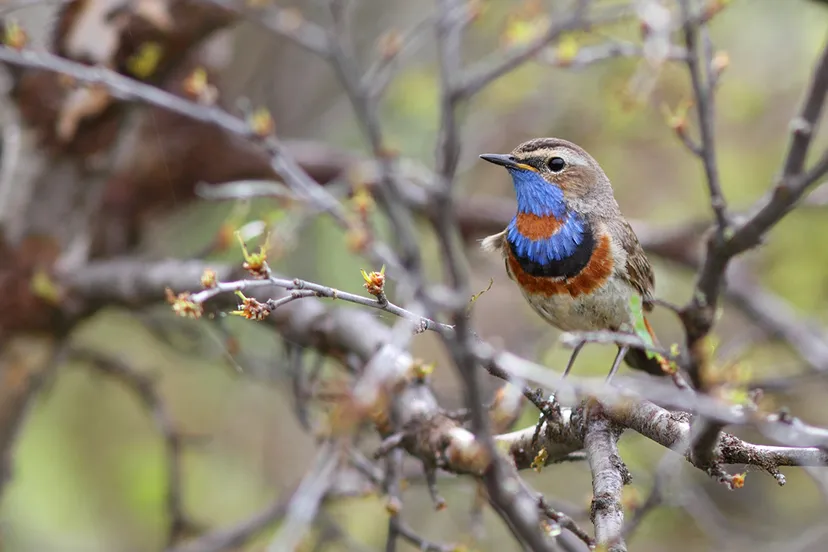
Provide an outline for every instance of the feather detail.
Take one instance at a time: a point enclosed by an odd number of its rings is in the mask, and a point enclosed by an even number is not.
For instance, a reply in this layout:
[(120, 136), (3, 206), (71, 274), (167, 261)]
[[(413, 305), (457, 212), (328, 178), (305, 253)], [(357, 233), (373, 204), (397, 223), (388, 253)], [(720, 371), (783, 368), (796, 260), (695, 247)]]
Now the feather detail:
[[(542, 217), (520, 212), (509, 224), (506, 235), (508, 243), (519, 258), (541, 266), (557, 263), (568, 259), (577, 253), (582, 245), (586, 245), (584, 239), (589, 232), (588, 226), (582, 218), (574, 213), (567, 213), (560, 218), (549, 216)], [(591, 249), (591, 243), (587, 249)]]
[(620, 226), (620, 234), (616, 238), (622, 245), (627, 255), (625, 270), (620, 274), (642, 297), (645, 311), (652, 311), (651, 298), (654, 292), (655, 280), (653, 271), (649, 261), (646, 256), (634, 231), (625, 219)]
[(506, 262), (507, 268), (523, 290), (530, 293), (549, 297), (563, 294), (567, 294), (574, 298), (591, 293), (606, 283), (613, 273), (614, 263), (612, 256), (611, 241), (608, 234), (603, 234), (598, 238), (594, 248), (591, 248), (586, 262), (576, 275), (565, 277), (535, 276), (525, 270), (511, 248), (506, 248)]
[(480, 246), (482, 250), (488, 253), (501, 252), (505, 243), (507, 230), (504, 230), (496, 234), (488, 236), (482, 240)]
[(547, 181), (540, 173), (526, 170), (509, 170), (512, 177), (516, 193), (516, 198), (519, 212), (531, 214), (541, 217), (552, 216), (559, 219), (563, 217), (566, 211), (565, 199), (561, 188)]

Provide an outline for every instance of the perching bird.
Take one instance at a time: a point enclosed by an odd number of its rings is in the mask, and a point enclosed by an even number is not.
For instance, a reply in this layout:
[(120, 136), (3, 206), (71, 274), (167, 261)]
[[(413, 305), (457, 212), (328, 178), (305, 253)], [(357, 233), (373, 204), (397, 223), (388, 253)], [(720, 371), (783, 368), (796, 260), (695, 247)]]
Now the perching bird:
[[(641, 297), (644, 311), (651, 311), (654, 286), (654, 274), (636, 235), (620, 211), (609, 180), (598, 163), (579, 146), (559, 138), (539, 138), (522, 143), (510, 154), (482, 154), (482, 159), (506, 168), (512, 177), (517, 199), (517, 213), (504, 231), (483, 239), (482, 248), (487, 251), (500, 251), (504, 257), (507, 273), (536, 312), (550, 324), (564, 331), (585, 331), (608, 330), (634, 333), (634, 321), (630, 301), (634, 293)], [(656, 375), (667, 375), (657, 357), (649, 358), (643, 350), (620, 348), (609, 377), (616, 371), (622, 358), (632, 367)], [(574, 349), (565, 373), (569, 372), (581, 347)], [(652, 329), (645, 319), (647, 330), (656, 342)]]

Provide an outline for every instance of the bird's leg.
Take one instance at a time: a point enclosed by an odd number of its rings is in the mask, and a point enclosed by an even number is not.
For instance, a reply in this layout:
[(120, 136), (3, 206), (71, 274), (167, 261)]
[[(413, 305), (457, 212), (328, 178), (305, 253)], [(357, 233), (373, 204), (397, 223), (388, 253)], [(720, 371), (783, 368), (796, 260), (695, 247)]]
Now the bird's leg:
[(574, 348), (564, 372), (561, 378), (566, 378), (570, 372), (574, 365), (576, 359), (579, 354), (586, 343), (585, 341), (580, 341)]
[[(539, 417), (531, 443), (535, 443), (540, 434), (540, 432), (545, 421), (549, 420), (554, 412), (553, 410), (556, 406), (554, 394), (550, 395), (548, 399), (544, 400), (540, 398), (540, 390), (538, 390), (538, 398), (542, 405), (541, 411)], [(587, 342), (581, 341), (575, 346), (565, 369), (562, 375), (562, 379), (567, 377), (573, 366), (578, 355)]]
[(607, 382), (609, 382), (618, 370), (622, 361), (626, 355), (629, 351), (629, 346), (626, 345), (619, 347), (619, 350), (614, 360), (613, 364), (609, 373), (606, 379)]
[(535, 444), (540, 435), (542, 429), (545, 423), (552, 421), (561, 416), (560, 406), (557, 402), (554, 393), (541, 402), (539, 417), (532, 439), (532, 444)]

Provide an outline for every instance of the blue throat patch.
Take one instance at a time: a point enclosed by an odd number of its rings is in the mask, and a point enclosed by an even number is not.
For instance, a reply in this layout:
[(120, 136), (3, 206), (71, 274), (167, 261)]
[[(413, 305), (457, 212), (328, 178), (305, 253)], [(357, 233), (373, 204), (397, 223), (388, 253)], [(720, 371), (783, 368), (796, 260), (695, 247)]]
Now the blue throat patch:
[(553, 217), (562, 223), (559, 229), (552, 237), (535, 240), (526, 237), (517, 229), (517, 217), (513, 218), (507, 228), (507, 238), (516, 257), (541, 266), (550, 263), (568, 259), (577, 253), (589, 231), (585, 222), (578, 214), (567, 210), (562, 190), (557, 186), (548, 182), (538, 173), (526, 170), (508, 169), (514, 182), (519, 213), (524, 213), (542, 217)]

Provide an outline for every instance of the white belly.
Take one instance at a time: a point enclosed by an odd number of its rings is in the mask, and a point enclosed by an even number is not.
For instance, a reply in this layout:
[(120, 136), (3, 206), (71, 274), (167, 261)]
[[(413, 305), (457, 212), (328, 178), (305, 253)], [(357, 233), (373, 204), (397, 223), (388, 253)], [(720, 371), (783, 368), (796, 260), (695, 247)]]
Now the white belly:
[(549, 297), (524, 293), (527, 300), (537, 313), (551, 324), (564, 331), (631, 330), (632, 316), (629, 308), (630, 298), (634, 291), (624, 280), (612, 279), (590, 294), (584, 294), (574, 298), (568, 295), (557, 295)]

